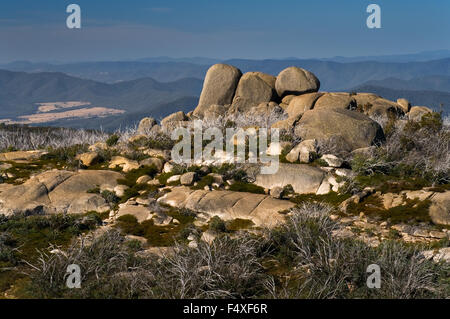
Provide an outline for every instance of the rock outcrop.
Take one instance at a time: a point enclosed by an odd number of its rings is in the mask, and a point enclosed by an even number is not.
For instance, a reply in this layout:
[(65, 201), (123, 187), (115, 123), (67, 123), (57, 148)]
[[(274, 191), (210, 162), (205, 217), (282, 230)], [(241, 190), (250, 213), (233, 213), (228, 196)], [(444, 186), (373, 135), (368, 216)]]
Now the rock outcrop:
[(180, 208), (185, 208), (211, 216), (218, 216), (224, 220), (232, 220), (237, 218), (250, 220), (257, 226), (264, 226), (271, 227), (283, 221), (284, 217), (280, 212), (291, 208), (295, 205), (288, 201), (278, 200), (266, 195), (247, 193), (243, 192), (219, 191), (193, 190), (187, 187), (174, 187), (173, 190), (157, 200), (157, 202)]
[(87, 193), (87, 191), (98, 187), (105, 189), (113, 189), (117, 184), (117, 179), (122, 178), (120, 173), (110, 171), (82, 170), (76, 172), (56, 170), (52, 170), (40, 174), (30, 179), (21, 185), (13, 186), (0, 193), (0, 213), (9, 216), (22, 213), (27, 215), (31, 214), (68, 213), (84, 213), (88, 211), (104, 211), (110, 209), (106, 202), (100, 195), (93, 193)]

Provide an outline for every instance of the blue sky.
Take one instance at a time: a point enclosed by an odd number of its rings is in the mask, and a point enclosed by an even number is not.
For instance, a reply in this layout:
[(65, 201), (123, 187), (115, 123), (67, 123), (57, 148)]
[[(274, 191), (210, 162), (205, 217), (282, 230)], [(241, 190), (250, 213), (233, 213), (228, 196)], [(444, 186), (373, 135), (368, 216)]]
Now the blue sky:
[[(295, 57), (306, 58), (317, 57), (376, 55), (411, 53), (430, 50), (450, 49), (450, 0), (370, 0), (307, 0), (164, 0), (129, 0), (125, 1), (101, 0), (14, 0), (0, 2), (0, 63), (16, 60), (55, 61), (116, 60), (160, 56), (184, 57), (191, 56), (202, 56), (218, 58), (272, 58)], [(69, 31), (64, 23), (67, 17), (66, 8), (69, 3), (80, 4), (82, 11), (82, 29)], [(382, 11), (382, 29), (368, 29), (366, 25), (366, 7), (371, 3), (380, 4)]]

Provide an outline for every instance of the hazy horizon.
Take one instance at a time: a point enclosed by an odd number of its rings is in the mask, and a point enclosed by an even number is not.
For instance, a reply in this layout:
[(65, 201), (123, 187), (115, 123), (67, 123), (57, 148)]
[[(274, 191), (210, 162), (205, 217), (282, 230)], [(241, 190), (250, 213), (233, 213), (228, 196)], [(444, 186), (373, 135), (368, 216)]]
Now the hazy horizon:
[[(344, 3), (328, 0), (321, 0), (313, 3), (289, 0), (274, 2), (268, 0), (239, 2), (234, 0), (225, 2), (198, 0), (194, 2), (175, 0), (169, 2), (157, 0), (133, 0), (125, 2), (74, 0), (69, 2), (52, 0), (42, 1), (23, 0), (19, 2), (5, 2), (0, 4), (0, 64), (15, 61), (47, 62), (114, 61), (133, 60), (151, 57), (208, 57), (221, 60), (236, 58), (252, 59), (319, 58), (400, 55), (426, 51), (450, 50), (449, 30), (450, 22), (447, 18), (450, 13), (450, 2), (441, 0), (425, 3), (418, 0), (411, 0), (407, 4), (383, 0), (375, 1), (381, 8), (381, 29), (369, 29), (366, 25), (367, 14), (366, 9), (373, 1), (348, 1)], [(68, 29), (66, 25), (66, 8), (71, 2), (81, 6), (81, 29)]]

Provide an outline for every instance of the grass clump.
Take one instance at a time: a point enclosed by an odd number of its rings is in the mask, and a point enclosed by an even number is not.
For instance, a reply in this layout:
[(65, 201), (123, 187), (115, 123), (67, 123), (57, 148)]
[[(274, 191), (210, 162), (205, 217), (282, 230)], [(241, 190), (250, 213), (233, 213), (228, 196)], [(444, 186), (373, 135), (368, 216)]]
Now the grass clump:
[(179, 224), (170, 224), (166, 226), (155, 226), (153, 220), (147, 220), (139, 223), (135, 216), (131, 215), (126, 215), (120, 216), (117, 220), (116, 227), (120, 229), (123, 234), (139, 236), (146, 238), (148, 245), (156, 247), (167, 247), (173, 245), (177, 239), (179, 239), (185, 228), (188, 228), (194, 220), (194, 215), (190, 211), (172, 209), (167, 212), (168, 215), (179, 221)]

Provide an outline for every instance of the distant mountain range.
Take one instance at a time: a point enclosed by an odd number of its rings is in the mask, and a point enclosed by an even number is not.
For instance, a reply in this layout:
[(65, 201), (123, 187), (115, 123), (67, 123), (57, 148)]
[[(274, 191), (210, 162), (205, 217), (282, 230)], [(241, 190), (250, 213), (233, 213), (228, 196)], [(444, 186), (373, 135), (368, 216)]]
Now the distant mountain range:
[(414, 62), (427, 61), (448, 58), (450, 57), (450, 50), (437, 50), (433, 51), (425, 51), (417, 53), (405, 54), (388, 55), (372, 56), (368, 56), (346, 57), (338, 56), (330, 58), (326, 58), (320, 59), (326, 61), (330, 61), (346, 63), (351, 62), (371, 61), (386, 62), (398, 62), (402, 63), (409, 62)]
[[(396, 63), (371, 61), (344, 63), (330, 61), (289, 59), (279, 60), (256, 60), (234, 59), (223, 62), (240, 68), (243, 72), (252, 71), (260, 71), (275, 75), (285, 68), (291, 66), (298, 66), (309, 70), (316, 74), (321, 82), (321, 89), (327, 91), (334, 91), (357, 86), (371, 80), (383, 80), (390, 77), (405, 80), (409, 80), (416, 77), (439, 76), (450, 76), (450, 58), (421, 62)], [(180, 62), (89, 62), (66, 64), (49, 64), (22, 62), (16, 62), (2, 67), (13, 71), (34, 72), (61, 72), (72, 76), (101, 82), (114, 83), (149, 77), (161, 82), (172, 82), (187, 78), (203, 79), (209, 65)]]
[[(0, 70), (0, 120), (24, 121), (24, 115), (27, 120), (50, 116), (52, 125), (76, 127), (114, 129), (134, 124), (144, 116), (152, 116), (159, 119), (178, 110), (191, 111), (196, 105), (201, 91), (203, 79), (209, 66), (219, 60), (208, 58), (179, 58), (157, 57), (141, 59), (137, 61), (99, 62), (85, 62), (65, 64), (33, 63), (21, 61), (1, 66), (9, 70)], [(303, 60), (294, 58), (262, 60), (234, 59), (222, 62), (239, 67), (243, 72), (258, 71), (276, 75), (286, 67), (296, 66), (311, 70), (321, 80), (321, 91), (345, 91), (372, 92), (392, 100), (402, 97), (409, 99), (413, 105), (424, 105), (439, 110), (442, 103), (447, 115), (450, 105), (450, 58), (427, 61), (419, 61), (428, 57), (438, 57), (448, 55), (450, 51), (435, 51), (414, 55), (376, 57), (379, 61), (355, 61), (361, 58), (332, 58), (341, 62), (328, 59)], [(46, 103), (53, 111), (43, 114), (37, 103)], [(93, 109), (97, 112), (95, 116), (85, 114)], [(400, 59), (412, 61), (406, 62), (385, 62)], [(80, 112), (80, 116), (72, 116), (73, 111)], [(69, 107), (60, 102), (69, 102), (73, 104)], [(37, 120), (36, 125), (44, 125)]]
[(418, 77), (407, 80), (396, 78), (388, 78), (381, 80), (374, 80), (368, 81), (363, 84), (364, 85), (376, 86), (385, 87), (398, 90), (432, 90), (439, 91), (450, 92), (450, 76), (432, 75), (429, 76)]
[[(162, 83), (150, 78), (145, 78), (113, 84), (104, 83), (72, 77), (62, 73), (33, 73), (15, 72), (0, 70), (0, 119), (14, 119), (20, 116), (39, 113), (37, 103), (69, 101), (82, 101), (89, 102), (88, 106), (73, 107), (69, 110), (74, 110), (83, 108), (100, 107), (124, 110), (126, 114), (119, 116), (123, 118), (115, 124), (113, 120), (104, 121), (83, 119), (82, 123), (95, 122), (94, 126), (98, 126), (98, 122), (105, 122), (104, 126), (109, 128), (121, 126), (122, 119), (129, 125), (132, 119), (138, 120), (138, 116), (146, 116), (151, 115), (158, 119), (163, 117), (179, 109), (190, 110), (194, 108), (202, 87), (202, 81), (194, 78), (185, 78), (174, 82)], [(50, 113), (58, 116), (57, 112), (64, 112), (68, 109), (58, 109)]]

